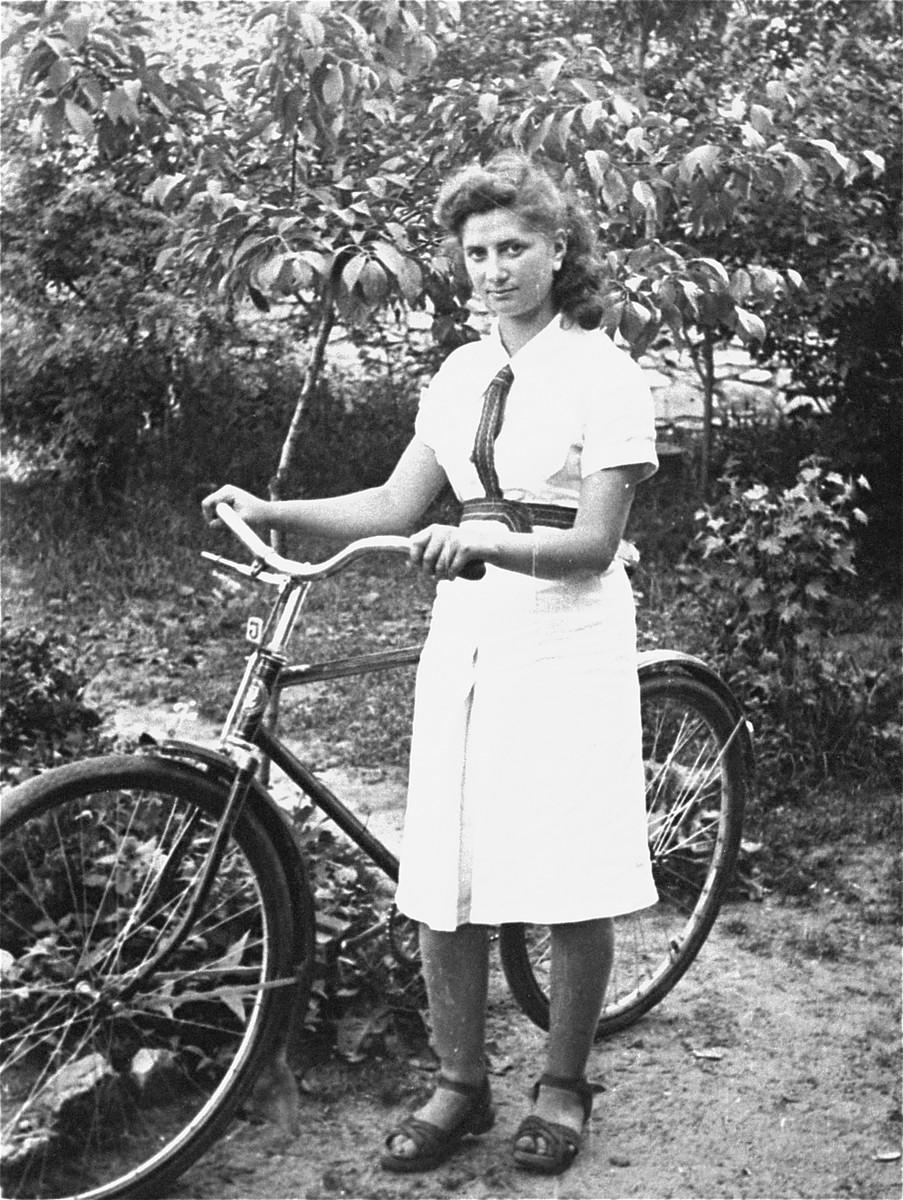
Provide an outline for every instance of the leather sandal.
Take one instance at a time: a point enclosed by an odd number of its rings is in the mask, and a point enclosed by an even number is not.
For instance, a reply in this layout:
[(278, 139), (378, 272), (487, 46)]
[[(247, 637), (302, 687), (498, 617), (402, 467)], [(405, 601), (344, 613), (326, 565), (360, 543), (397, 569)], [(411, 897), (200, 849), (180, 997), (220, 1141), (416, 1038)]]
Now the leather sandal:
[[(471, 1099), (471, 1104), (458, 1120), (448, 1127), (441, 1127), (413, 1116), (409, 1116), (392, 1129), (385, 1139), (386, 1149), (380, 1160), (382, 1168), (397, 1173), (414, 1173), (433, 1169), (445, 1161), (457, 1148), (465, 1136), (483, 1134), (491, 1129), (495, 1120), (488, 1077), (478, 1084), (468, 1084), (448, 1079), (440, 1074), (437, 1087), (457, 1092)], [(410, 1155), (395, 1154), (391, 1148), (393, 1140), (400, 1137), (413, 1142), (416, 1150)]]
[[(553, 1175), (560, 1174), (569, 1168), (579, 1151), (581, 1140), (581, 1133), (566, 1125), (544, 1119), (535, 1114), (531, 1114), (522, 1121), (515, 1135), (513, 1157), (516, 1164), (534, 1173)], [(571, 1092), (580, 1098), (583, 1108), (585, 1125), (591, 1114), (593, 1102), (593, 1090), (585, 1078), (573, 1079), (545, 1073), (532, 1087), (532, 1096), (535, 1103), (543, 1086)], [(529, 1151), (517, 1147), (517, 1142), (525, 1136), (544, 1143), (543, 1150)]]

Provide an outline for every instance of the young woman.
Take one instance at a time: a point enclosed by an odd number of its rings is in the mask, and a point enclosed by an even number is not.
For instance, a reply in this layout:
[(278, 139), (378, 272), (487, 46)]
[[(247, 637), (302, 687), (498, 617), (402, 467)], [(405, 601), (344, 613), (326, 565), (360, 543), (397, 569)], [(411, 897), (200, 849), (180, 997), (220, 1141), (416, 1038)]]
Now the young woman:
[[(460, 526), (432, 525), (413, 534), (412, 562), (440, 581), (418, 675), (406, 820), (397, 905), (420, 923), (422, 954), (440, 1075), (431, 1099), (389, 1133), (381, 1164), (396, 1172), (427, 1170), (446, 1160), (465, 1135), (486, 1132), (494, 1122), (484, 1045), (489, 926), (514, 920), (546, 924), (552, 928), (551, 1020), (545, 1070), (533, 1089), (533, 1108), (514, 1135), (514, 1159), (526, 1169), (554, 1175), (570, 1166), (593, 1102), (584, 1073), (612, 961), (613, 917), (656, 901), (647, 848), (632, 594), (617, 552), (637, 484), (656, 470), (652, 402), (639, 368), (599, 330), (598, 268), (590, 225), (576, 204), (545, 172), (520, 156), (506, 155), (454, 175), (440, 191), (435, 215), (459, 247), (474, 291), (495, 319), (489, 337), (452, 352), (424, 393), (412, 440), (385, 485), (339, 498), (270, 503), (228, 486), (204, 500), (207, 517), (224, 500), (252, 525), (345, 538), (410, 531), (447, 480), (464, 503)], [(472, 559), (488, 564), (478, 583), (457, 577)]]

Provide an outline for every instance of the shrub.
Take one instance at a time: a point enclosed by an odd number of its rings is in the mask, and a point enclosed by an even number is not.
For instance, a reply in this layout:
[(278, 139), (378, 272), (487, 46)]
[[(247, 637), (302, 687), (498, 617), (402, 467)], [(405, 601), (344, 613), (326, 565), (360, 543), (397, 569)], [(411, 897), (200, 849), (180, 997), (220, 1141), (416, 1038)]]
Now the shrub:
[(702, 630), (708, 659), (730, 679), (749, 709), (757, 732), (763, 800), (835, 774), (876, 772), (889, 778), (897, 769), (896, 721), (899, 715), (898, 687), (889, 663), (869, 661), (855, 636), (845, 632), (851, 582), (855, 575), (851, 522), (865, 520), (853, 501), (858, 488), (868, 487), (863, 479), (855, 486), (813, 459), (802, 462), (794, 487), (778, 490), (761, 484), (745, 488), (734, 474), (727, 478), (724, 496), (698, 513), (699, 531), (679, 570), (685, 590), (683, 606), (693, 610), (694, 623)]
[(98, 751), (100, 739), (96, 729), (101, 719), (96, 711), (84, 705), (81, 696), (86, 681), (77, 669), (73, 647), (64, 639), (30, 628), (11, 629), (4, 624), (0, 629), (0, 673), (3, 691), (3, 710), (0, 719), (0, 773), (7, 777), (28, 773), (30, 769)]
[(335, 1047), (353, 1062), (382, 1049), (387, 1039), (400, 1036), (426, 1043), (422, 1014), (427, 1002), (416, 950), (415, 925), (395, 913), (390, 922), (394, 889), (358, 847), (317, 820), (311, 806), (301, 806), (291, 814), (296, 836), (306, 859), (317, 904), (317, 951), (312, 997), (305, 1019), (305, 1037)]

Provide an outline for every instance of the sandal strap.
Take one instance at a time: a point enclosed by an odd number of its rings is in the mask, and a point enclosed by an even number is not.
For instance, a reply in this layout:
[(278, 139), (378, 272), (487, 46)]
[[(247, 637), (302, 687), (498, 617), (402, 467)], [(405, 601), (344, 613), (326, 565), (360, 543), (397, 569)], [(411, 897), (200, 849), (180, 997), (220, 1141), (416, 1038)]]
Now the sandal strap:
[(489, 1090), (488, 1076), (484, 1076), (480, 1082), (472, 1084), (454, 1080), (440, 1074), (438, 1077), (436, 1087), (452, 1091), (474, 1099), (479, 1098), (487, 1094)]
[(594, 1094), (593, 1089), (585, 1077), (573, 1078), (560, 1076), (546, 1072), (538, 1079), (533, 1086), (532, 1092), (534, 1101), (538, 1098), (540, 1087), (547, 1086), (559, 1090), (571, 1092), (581, 1100), (584, 1112), (584, 1120), (588, 1121), (592, 1111)]

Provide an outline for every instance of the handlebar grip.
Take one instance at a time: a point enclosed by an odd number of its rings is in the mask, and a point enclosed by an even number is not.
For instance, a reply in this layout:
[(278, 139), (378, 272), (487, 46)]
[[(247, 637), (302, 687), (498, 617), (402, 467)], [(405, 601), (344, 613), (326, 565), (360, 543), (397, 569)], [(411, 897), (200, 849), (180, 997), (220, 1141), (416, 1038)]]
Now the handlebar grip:
[(486, 575), (486, 565), (482, 560), (474, 559), (467, 563), (458, 574), (460, 578), (471, 580), (480, 580)]

